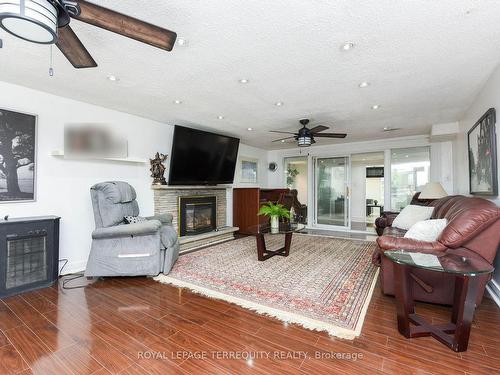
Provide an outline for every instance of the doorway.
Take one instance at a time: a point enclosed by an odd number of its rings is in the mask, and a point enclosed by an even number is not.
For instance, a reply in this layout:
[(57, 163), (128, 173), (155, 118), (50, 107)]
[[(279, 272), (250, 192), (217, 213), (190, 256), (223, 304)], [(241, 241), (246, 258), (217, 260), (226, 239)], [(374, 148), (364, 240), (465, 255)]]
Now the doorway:
[[(307, 205), (308, 201), (308, 156), (300, 156), (298, 157), (290, 157), (284, 158), (285, 182), (286, 187), (291, 190), (295, 189), (297, 192), (297, 199), (301, 205)], [(307, 210), (305, 210), (306, 214), (303, 220), (307, 223)]]
[(368, 153), (353, 154), (351, 157), (351, 186), (352, 190), (351, 211), (352, 215), (351, 228), (353, 230), (375, 232), (374, 225), (376, 218), (380, 216), (384, 210), (384, 152), (372, 152)]
[(344, 157), (317, 158), (315, 162), (316, 187), (315, 194), (315, 213), (316, 220), (315, 224), (319, 226), (323, 225), (346, 229), (350, 229), (349, 210), (349, 157), (343, 156)]

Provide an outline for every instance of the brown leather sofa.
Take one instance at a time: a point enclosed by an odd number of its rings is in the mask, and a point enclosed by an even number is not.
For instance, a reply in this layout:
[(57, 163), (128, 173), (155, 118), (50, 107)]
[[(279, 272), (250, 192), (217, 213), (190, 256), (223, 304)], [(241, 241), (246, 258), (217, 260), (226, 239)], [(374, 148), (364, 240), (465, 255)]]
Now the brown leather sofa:
[[(384, 211), (375, 221), (375, 227), (376, 231), (379, 236), (383, 235), (384, 228), (391, 226), (393, 221), (399, 213), (399, 212), (388, 211)], [(428, 206), (433, 200), (427, 200), (419, 199), (420, 192), (415, 193), (410, 202), (410, 205), (415, 205)]]
[[(406, 231), (388, 225), (384, 230), (383, 235), (377, 238), (377, 249), (373, 255), (373, 264), (380, 266), (380, 280), (383, 294), (394, 295), (393, 264), (388, 258), (383, 255), (384, 251), (402, 249), (439, 255), (444, 252), (449, 252), (473, 258), (484, 259), (492, 264), (496, 255), (500, 242), (500, 208), (494, 203), (485, 199), (460, 196), (449, 196), (434, 201), (428, 205), (434, 207), (432, 219), (446, 218), (449, 222), (437, 241), (429, 242), (419, 241), (403, 237)], [(454, 292), (454, 277), (448, 274), (417, 269), (413, 269), (411, 273), (412, 281), (412, 288), (414, 299), (419, 301), (452, 305)], [(481, 301), (486, 283), (489, 281), (490, 275), (482, 276), (477, 302)]]

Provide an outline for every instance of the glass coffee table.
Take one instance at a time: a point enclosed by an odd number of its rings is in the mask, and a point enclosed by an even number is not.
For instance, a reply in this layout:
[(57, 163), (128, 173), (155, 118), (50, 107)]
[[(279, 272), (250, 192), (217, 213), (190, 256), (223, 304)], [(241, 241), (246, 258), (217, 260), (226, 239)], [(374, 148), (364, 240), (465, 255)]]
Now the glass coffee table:
[[(470, 258), (448, 252), (438, 256), (429, 254), (418, 253), (402, 250), (395, 251), (385, 251), (384, 255), (394, 263), (394, 275), (398, 328), (399, 332), (407, 338), (431, 336), (456, 352), (461, 352), (467, 350), (473, 316), (475, 309), (476, 299), (480, 284), (494, 271), (494, 267), (485, 260), (479, 258)], [(412, 288), (410, 272), (412, 268), (416, 268), (445, 273), (455, 276), (455, 291), (450, 323), (435, 325), (430, 324), (415, 312), (415, 305), (412, 294)]]
[[(292, 234), (305, 228), (305, 225), (301, 224), (280, 223), (277, 231), (272, 233), (270, 224), (264, 224), (253, 226), (249, 228), (250, 233), (256, 237), (258, 260), (263, 261), (275, 256), (282, 256), (286, 257), (289, 255), (292, 238)], [(284, 246), (276, 250), (268, 250), (266, 247), (265, 236), (266, 234), (271, 235), (277, 235), (279, 234), (284, 235)]]

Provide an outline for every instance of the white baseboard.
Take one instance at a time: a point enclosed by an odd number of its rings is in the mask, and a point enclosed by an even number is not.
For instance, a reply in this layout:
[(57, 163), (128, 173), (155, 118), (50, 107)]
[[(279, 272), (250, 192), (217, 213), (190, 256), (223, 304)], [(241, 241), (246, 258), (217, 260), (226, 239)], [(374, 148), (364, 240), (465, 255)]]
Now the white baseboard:
[(492, 280), (487, 284), (486, 288), (489, 294), (496, 304), (500, 307), (500, 286), (493, 280)]
[(365, 222), (366, 220), (366, 216), (359, 216), (361, 217), (352, 216), (351, 218), (351, 222)]
[(65, 261), (60, 261), (59, 264), (60, 276), (65, 275), (83, 272), (86, 268), (87, 260), (82, 260), (84, 261), (69, 262), (65, 265), (61, 273), (61, 267), (63, 267)]

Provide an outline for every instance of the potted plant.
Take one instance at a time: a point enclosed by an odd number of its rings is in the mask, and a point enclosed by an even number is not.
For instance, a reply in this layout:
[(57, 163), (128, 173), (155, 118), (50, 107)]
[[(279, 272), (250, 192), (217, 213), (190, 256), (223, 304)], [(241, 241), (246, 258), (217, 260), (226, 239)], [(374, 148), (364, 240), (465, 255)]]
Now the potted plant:
[(281, 204), (275, 204), (272, 202), (268, 202), (260, 207), (258, 215), (262, 215), (270, 217), (271, 227), (271, 233), (279, 233), (279, 218), (285, 218), (290, 219), (290, 211)]

